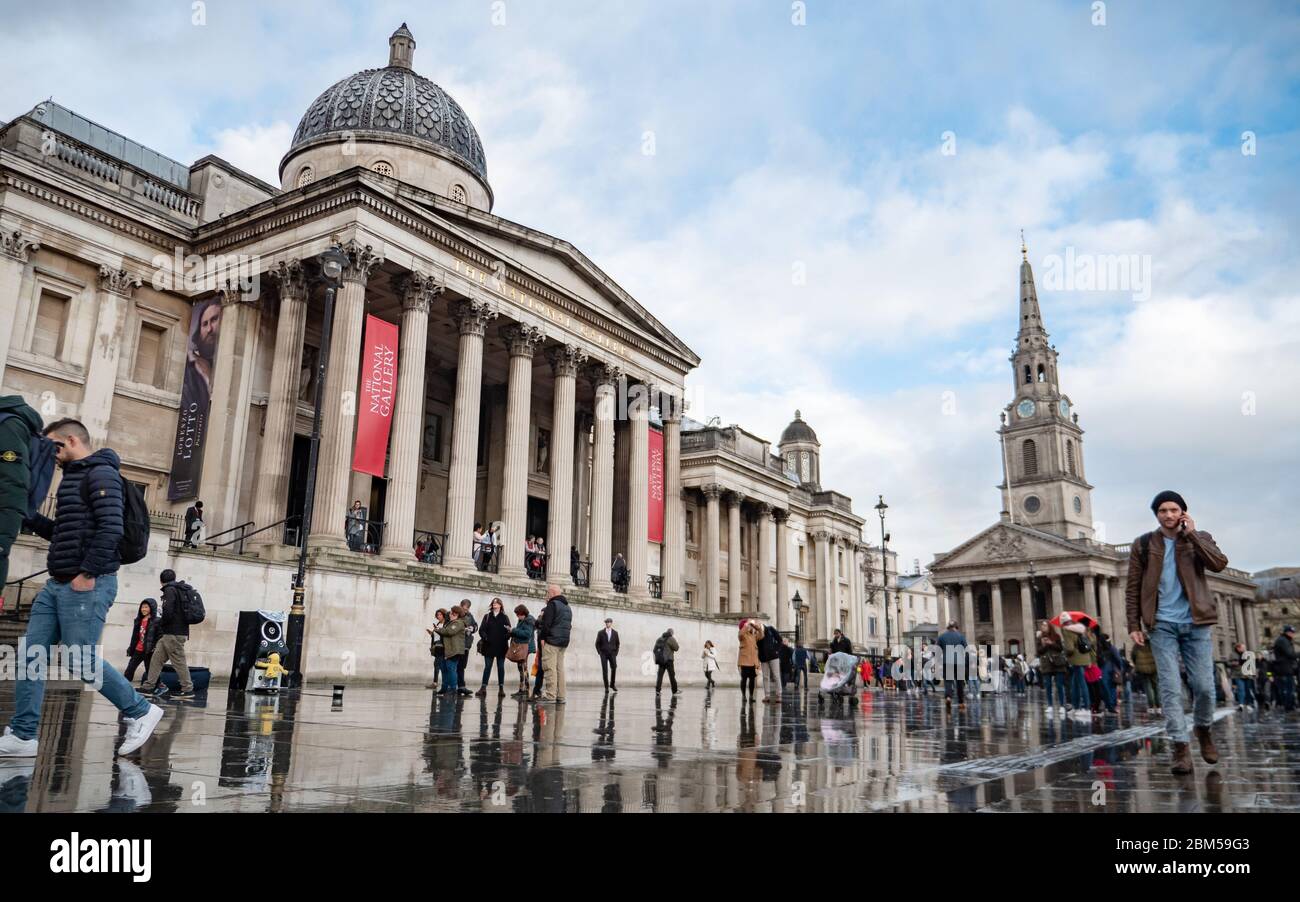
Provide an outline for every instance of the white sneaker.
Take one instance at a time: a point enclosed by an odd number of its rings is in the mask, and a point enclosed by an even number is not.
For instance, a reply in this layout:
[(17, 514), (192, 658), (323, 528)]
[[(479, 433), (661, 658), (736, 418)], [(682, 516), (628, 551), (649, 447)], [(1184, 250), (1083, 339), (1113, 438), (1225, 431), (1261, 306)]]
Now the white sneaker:
[(1046, 717), (1051, 718), (1054, 716), (1054, 709), (1051, 705), (1047, 706), (1045, 711)]
[(3, 736), (0, 736), (0, 757), (13, 757), (17, 758), (28, 757), (33, 757), (37, 755), (38, 742), (34, 739), (24, 740), (13, 734), (10, 727), (5, 727)]
[(130, 754), (138, 750), (151, 736), (163, 716), (163, 709), (151, 703), (148, 712), (140, 718), (127, 718), (129, 725), (125, 738), (116, 755), (122, 756)]
[(118, 789), (114, 796), (131, 802), (137, 807), (143, 807), (149, 805), (152, 801), (152, 795), (143, 771), (134, 762), (122, 760), (117, 762), (119, 776)]

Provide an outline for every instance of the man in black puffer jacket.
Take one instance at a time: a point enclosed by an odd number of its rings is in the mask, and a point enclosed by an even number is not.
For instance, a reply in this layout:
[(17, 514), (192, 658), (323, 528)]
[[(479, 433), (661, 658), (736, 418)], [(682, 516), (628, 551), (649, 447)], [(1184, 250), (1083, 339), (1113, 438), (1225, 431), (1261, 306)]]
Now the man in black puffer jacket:
[(19, 663), (35, 677), (15, 682), (15, 715), (0, 740), (0, 757), (35, 757), (50, 646), (70, 646), (69, 661), (82, 680), (93, 685), (127, 717), (128, 730), (118, 755), (131, 754), (146, 742), (164, 712), (135, 691), (118, 670), (99, 657), (98, 649), (105, 621), (117, 593), (118, 545), (123, 533), (124, 503), (118, 455), (109, 448), (91, 452), (88, 430), (77, 420), (63, 419), (50, 424), (44, 432), (57, 446), (57, 460), (64, 473), (57, 492), (55, 519), (36, 514), (26, 525), (50, 543), (47, 559), (49, 578), (33, 603), (25, 640), (26, 654)]

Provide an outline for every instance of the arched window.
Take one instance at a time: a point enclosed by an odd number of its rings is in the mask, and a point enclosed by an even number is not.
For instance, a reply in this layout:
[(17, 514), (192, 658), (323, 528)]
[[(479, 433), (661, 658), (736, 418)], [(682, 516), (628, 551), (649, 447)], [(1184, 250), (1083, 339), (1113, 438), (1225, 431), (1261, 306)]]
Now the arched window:
[(1029, 365), (1025, 365), (1024, 370), (1024, 378), (1025, 384), (1032, 384), (1032, 377), (1031, 370)]
[(314, 169), (310, 166), (304, 166), (299, 172), (296, 184), (297, 187), (303, 187), (311, 183), (314, 179)]
[(1046, 381), (1046, 371), (1044, 365), (1040, 363), (1037, 368), (1037, 381), (1041, 383)]
[(450, 189), (450, 198), (454, 201), (461, 203), (467, 203), (467, 193), (464, 187), (459, 184), (453, 184)]
[(372, 164), (372, 171), (383, 176), (387, 176), (391, 177), (393, 174), (393, 170), (391, 164), (386, 161), (380, 160)]
[(1067, 440), (1066, 449), (1067, 462), (1068, 472), (1072, 475), (1077, 475), (1076, 468), (1074, 446), (1072, 441)]
[(1024, 475), (1029, 476), (1038, 474), (1038, 463), (1035, 442), (1031, 439), (1026, 439), (1022, 446), (1022, 454)]

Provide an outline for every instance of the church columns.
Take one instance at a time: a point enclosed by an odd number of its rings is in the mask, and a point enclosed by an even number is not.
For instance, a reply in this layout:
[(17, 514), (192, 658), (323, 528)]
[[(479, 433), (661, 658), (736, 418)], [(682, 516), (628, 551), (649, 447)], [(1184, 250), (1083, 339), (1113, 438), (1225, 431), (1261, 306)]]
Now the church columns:
[(1102, 625), (1102, 631), (1109, 635), (1114, 642), (1123, 645), (1122, 632), (1122, 626), (1117, 627), (1114, 620), (1109, 588), (1109, 579), (1104, 576), (1096, 577), (1097, 584), (1099, 617)]
[(630, 441), (627, 540), (626, 558), (629, 575), (628, 595), (630, 599), (645, 600), (649, 598), (648, 577), (648, 501), (649, 475), (649, 400), (646, 393), (639, 393), (633, 396), (628, 406)]
[(591, 377), (595, 387), (595, 415), (592, 490), (592, 509), (590, 521), (591, 562), (590, 587), (597, 590), (611, 591), (612, 539), (614, 481), (614, 444), (615, 384), (622, 374), (617, 366), (598, 364), (591, 369)]
[(1031, 658), (1035, 650), (1035, 623), (1032, 596), (1032, 588), (1028, 578), (1018, 578), (1020, 592), (1021, 612), (1022, 651), (1026, 656), (1027, 661)]
[(709, 614), (720, 613), (720, 521), (719, 500), (722, 490), (721, 485), (712, 484), (702, 487), (706, 500), (706, 511), (702, 560), (705, 565), (705, 612)]
[(1053, 618), (1064, 610), (1063, 591), (1061, 583), (1061, 578), (1058, 576), (1049, 576), (1051, 588), (1051, 609), (1048, 614)]
[(682, 502), (680, 452), (680, 419), (679, 404), (673, 401), (672, 410), (663, 412), (663, 438), (665, 463), (664, 480), (664, 526), (661, 570), (663, 599), (670, 603), (681, 604), (684, 600), (684, 563), (685, 555), (684, 506)]
[(1242, 599), (1236, 598), (1230, 598), (1230, 604), (1233, 615), (1233, 620), (1235, 628), (1235, 637), (1234, 642), (1238, 642), (1247, 643), (1247, 632), (1245, 627), (1244, 606)]
[(1107, 578), (1108, 589), (1110, 596), (1112, 611), (1112, 623), (1115, 630), (1112, 634), (1112, 639), (1118, 634), (1120, 643), (1127, 647), (1131, 642), (1127, 625), (1126, 601), (1123, 582), (1116, 578)]
[(788, 510), (778, 509), (774, 511), (776, 527), (776, 609), (778, 630), (784, 632), (792, 629), (792, 617), (798, 617), (797, 612), (792, 612), (788, 578), (788, 548), (789, 540), (787, 524), (789, 515)]
[(771, 581), (772, 507), (765, 503), (760, 503), (757, 508), (759, 517), (757, 602), (760, 615), (765, 621), (773, 621), (776, 614), (773, 598), (773, 589)]
[[(453, 416), (451, 457), (449, 466), (444, 555), (444, 565), (467, 570), (474, 566), (472, 557), (473, 529), (476, 495), (478, 438), (482, 384), (483, 343), (487, 323), (499, 314), (483, 301), (465, 300), (457, 303), (452, 311), (459, 333), (458, 362)], [(521, 546), (515, 546), (516, 554)]]
[(740, 520), (741, 495), (733, 491), (728, 493), (728, 613), (737, 613), (743, 611), (741, 592)]
[(1096, 595), (1095, 578), (1091, 573), (1082, 575), (1083, 591), (1084, 612), (1095, 620), (1099, 620), (1098, 613)]
[[(86, 372), (80, 416), (90, 435), (92, 446), (101, 446), (105, 444), (115, 389), (126, 314), (133, 291), (142, 284), (142, 280), (124, 270), (116, 270), (102, 265), (99, 273), (98, 314)], [(216, 384), (213, 388), (213, 413), (216, 413)], [(230, 342), (222, 342), (229, 357)], [(219, 353), (215, 366), (220, 366), (221, 357)]]
[[(524, 578), (525, 574), (523, 554), (526, 539), (527, 491), (533, 355), (545, 337), (541, 330), (533, 326), (513, 324), (500, 331), (509, 353), (505, 449), (501, 495), (502, 541), (503, 550), (498, 572), (504, 577)], [(557, 546), (550, 548), (552, 554), (563, 558), (565, 550)]]
[(573, 514), (576, 398), (576, 378), (578, 369), (586, 362), (586, 353), (573, 345), (559, 345), (548, 352), (554, 378), (551, 442), (550, 475), (551, 501), (548, 508), (548, 575), (550, 582), (565, 586), (571, 578), (569, 546), (573, 544)]
[[(270, 273), (278, 284), (280, 301), (268, 402), (258, 460), (258, 474), (251, 518), (258, 530), (284, 519), (286, 509), (294, 430), (294, 418), (299, 386), (302, 351), (307, 314), (308, 294), (305, 270), (300, 260), (279, 263)], [(281, 545), (284, 534), (283, 529), (276, 528), (259, 533), (250, 540), (253, 545), (265, 547)], [(300, 534), (304, 524), (297, 524)]]
[[(345, 248), (349, 261), (342, 274), (342, 288), (337, 292), (322, 405), (322, 425), (316, 489), (309, 539), (311, 545), (346, 548), (344, 535), (351, 467), (351, 459), (365, 302), (365, 290), (369, 275), (384, 259), (369, 245), (363, 246), (353, 239)], [(228, 324), (222, 323), (222, 342)]]
[(970, 644), (975, 644), (975, 634), (976, 626), (972, 582), (961, 582), (962, 608), (962, 630)]
[(1004, 625), (1004, 613), (1002, 607), (1002, 593), (1000, 580), (995, 578), (991, 582), (991, 597), (994, 638), (994, 645), (999, 654), (1006, 654), (1006, 645)]

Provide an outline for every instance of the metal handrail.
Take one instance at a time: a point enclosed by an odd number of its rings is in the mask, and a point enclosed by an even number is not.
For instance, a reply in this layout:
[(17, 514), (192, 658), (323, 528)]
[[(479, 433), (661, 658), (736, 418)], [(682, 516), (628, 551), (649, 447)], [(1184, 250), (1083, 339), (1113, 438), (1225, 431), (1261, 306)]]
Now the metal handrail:
[(5, 610), (0, 607), (0, 616), (12, 619), (18, 620), (22, 604), (22, 592), (24, 584), (29, 580), (48, 573), (48, 568), (5, 583), (5, 587), (13, 585), (18, 585), (17, 599), (12, 610)]
[(526, 575), (532, 580), (544, 580), (546, 576), (549, 557), (549, 553), (544, 551), (524, 551), (524, 564)]
[(652, 598), (662, 599), (662, 576), (651, 575), (647, 577), (649, 593)]
[(413, 535), (412, 545), (417, 561), (422, 563), (439, 565), (443, 564), (447, 535), (443, 533), (416, 529)]
[(576, 587), (590, 588), (590, 571), (591, 563), (588, 559), (587, 561), (579, 560), (570, 562), (570, 575)]
[(363, 526), (363, 531), (361, 541), (357, 548), (352, 546), (351, 537), (345, 533), (349, 549), (359, 553), (374, 554), (379, 554), (382, 548), (384, 530), (386, 526), (386, 522), (368, 519), (360, 520)]

